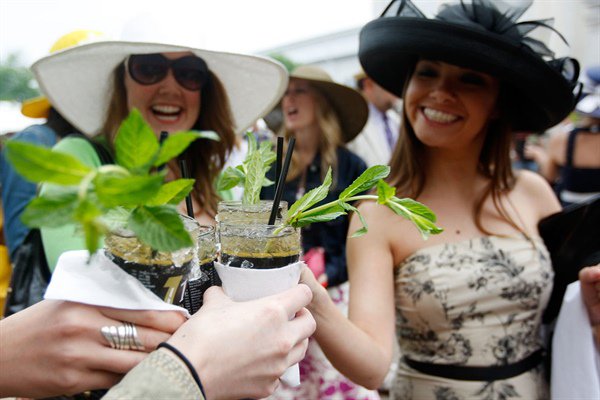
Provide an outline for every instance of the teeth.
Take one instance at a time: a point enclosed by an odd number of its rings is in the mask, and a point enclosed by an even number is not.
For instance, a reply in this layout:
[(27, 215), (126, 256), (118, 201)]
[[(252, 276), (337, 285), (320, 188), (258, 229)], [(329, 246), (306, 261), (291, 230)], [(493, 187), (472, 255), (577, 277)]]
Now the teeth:
[(181, 107), (165, 105), (156, 105), (152, 107), (152, 110), (163, 114), (175, 114), (180, 112), (181, 111)]
[(160, 120), (164, 121), (173, 122), (177, 120), (178, 116), (176, 115), (172, 116), (162, 115), (156, 115), (155, 117)]
[(423, 112), (427, 118), (435, 122), (443, 123), (447, 123), (452, 122), (458, 119), (459, 117), (455, 115), (450, 114), (437, 110), (429, 108), (423, 108)]

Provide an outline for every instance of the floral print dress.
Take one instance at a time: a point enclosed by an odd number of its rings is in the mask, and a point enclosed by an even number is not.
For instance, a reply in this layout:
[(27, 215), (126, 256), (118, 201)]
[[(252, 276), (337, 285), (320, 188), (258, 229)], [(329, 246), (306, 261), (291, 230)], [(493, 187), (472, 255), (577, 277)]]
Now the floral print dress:
[[(395, 271), (396, 327), (398, 343), (403, 355), (417, 361), (439, 364), (457, 364), (465, 366), (495, 366), (516, 363), (542, 347), (540, 329), (542, 313), (548, 301), (552, 287), (553, 273), (548, 253), (540, 238), (534, 239), (488, 236), (423, 248), (409, 256)], [(483, 400), (518, 399), (532, 400), (549, 398), (541, 366), (509, 379), (490, 382), (453, 380), (424, 374), (411, 368), (401, 359), (391, 392), (391, 399), (412, 400), (433, 399), (440, 400), (479, 399)]]

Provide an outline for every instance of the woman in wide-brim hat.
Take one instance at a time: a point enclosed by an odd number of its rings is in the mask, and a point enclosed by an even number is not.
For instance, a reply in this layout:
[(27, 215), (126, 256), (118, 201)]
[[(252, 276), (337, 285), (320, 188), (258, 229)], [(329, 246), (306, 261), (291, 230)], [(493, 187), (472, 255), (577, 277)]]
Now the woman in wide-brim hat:
[[(129, 41), (103, 41), (62, 51), (37, 61), (32, 68), (42, 90), (57, 110), (78, 129), (91, 136), (101, 136), (110, 151), (118, 127), (132, 109), (137, 108), (158, 137), (163, 130), (169, 133), (190, 129), (211, 130), (219, 135), (219, 141), (198, 140), (191, 145), (183, 156), (187, 161), (190, 177), (196, 179), (192, 195), (195, 217), (202, 223), (213, 224), (217, 203), (224, 194), (216, 191), (214, 183), (234, 145), (236, 132), (241, 132), (274, 106), (285, 89), (287, 82), (287, 72), (279, 63), (262, 57), (211, 51), (177, 45)], [(83, 246), (75, 239), (67, 244), (62, 238), (73, 237), (72, 233), (43, 229), (42, 234), (51, 269), (62, 251)], [(84, 139), (71, 138), (59, 144), (59, 150), (73, 154), (90, 163), (100, 165), (100, 159), (91, 145)], [(182, 176), (178, 163), (173, 161), (168, 166), (168, 178)]]
[[(349, 87), (336, 83), (324, 69), (313, 65), (303, 65), (291, 71), (289, 84), (280, 105), (284, 121), (279, 133), (287, 139), (295, 138), (296, 142), (289, 171), (281, 198), (291, 204), (307, 192), (321, 185), (330, 166), (333, 174), (333, 184), (324, 202), (332, 201), (366, 169), (366, 164), (356, 155), (345, 148), (344, 144), (354, 138), (362, 129), (368, 117), (368, 106), (360, 93)], [(343, 308), (348, 304), (343, 300), (348, 292), (347, 279), (345, 247), (349, 221), (347, 215), (330, 222), (302, 228), (303, 258), (322, 282), (327, 282), (330, 292), (340, 302), (339, 306)], [(296, 399), (315, 398), (321, 393), (328, 393), (329, 397), (378, 399), (377, 393), (367, 390), (352, 382), (335, 370), (323, 356), (314, 340), (309, 345), (305, 359), (301, 363), (301, 384), (295, 388), (282, 384), (273, 397), (284, 399)], [(274, 186), (263, 189), (261, 198), (274, 199)], [(266, 176), (274, 181), (275, 172), (273, 168)]]
[[(553, 272), (547, 251), (536, 227), (541, 219), (561, 209), (549, 185), (540, 176), (528, 171), (513, 174), (509, 155), (512, 129), (545, 129), (561, 121), (575, 105), (576, 61), (569, 59), (556, 60), (543, 44), (528, 37), (528, 32), (544, 23), (516, 21), (528, 7), (499, 9), (500, 2), (477, 0), (443, 5), (434, 19), (428, 19), (409, 1), (393, 1), (382, 17), (367, 24), (360, 33), (359, 59), (366, 73), (384, 88), (402, 97), (404, 110), (399, 141), (392, 157), (389, 183), (396, 187), (397, 196), (414, 198), (430, 207), (437, 215), (437, 222), (445, 231), (424, 241), (417, 231), (393, 211), (370, 202), (358, 206), (370, 230), (366, 235), (348, 240), (347, 251), (350, 288), (349, 320), (340, 315), (311, 274), (304, 273), (302, 278), (315, 292), (309, 309), (318, 321), (315, 337), (336, 368), (357, 383), (376, 389), (386, 376), (393, 356), (393, 340), (397, 340), (402, 354), (391, 390), (392, 398), (411, 399), (444, 398), (549, 398), (542, 366), (543, 344), (539, 341), (541, 320), (553, 285)], [(361, 228), (358, 219), (352, 218), (349, 231)]]

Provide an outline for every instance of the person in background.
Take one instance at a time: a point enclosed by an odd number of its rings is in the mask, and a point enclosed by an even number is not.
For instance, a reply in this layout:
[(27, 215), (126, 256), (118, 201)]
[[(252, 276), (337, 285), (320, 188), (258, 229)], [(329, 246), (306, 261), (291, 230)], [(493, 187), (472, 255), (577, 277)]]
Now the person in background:
[[(225, 164), (226, 157), (233, 149), (236, 131), (241, 132), (275, 105), (287, 82), (287, 73), (282, 66), (266, 58), (229, 53), (223, 53), (182, 46), (124, 40), (93, 43), (44, 58), (34, 64), (32, 70), (54, 106), (78, 128), (89, 136), (98, 136), (111, 153), (117, 129), (132, 109), (137, 108), (158, 138), (163, 131), (170, 133), (185, 130), (212, 130), (219, 135), (220, 141), (201, 139), (193, 143), (181, 157), (187, 162), (190, 177), (195, 179), (192, 201), (195, 218), (202, 224), (213, 224), (218, 201), (231, 194), (216, 192), (215, 181)], [(75, 233), (72, 224), (58, 228), (43, 228), (41, 232), (49, 268), (53, 270), (59, 255), (65, 251), (84, 248), (83, 238)], [(74, 155), (87, 165), (100, 166), (100, 160), (93, 146), (84, 138), (68, 138), (58, 144), (54, 150)], [(176, 159), (167, 165), (167, 180), (181, 177), (181, 170)], [(56, 190), (52, 185), (42, 187), (42, 192)], [(178, 207), (185, 214), (185, 201)], [(239, 75), (238, 70), (247, 72)]]
[[(333, 365), (352, 380), (369, 388), (378, 388), (389, 370), (395, 336), (402, 355), (390, 395), (395, 399), (488, 399), (505, 398), (542, 399), (550, 397), (542, 366), (541, 319), (553, 286), (553, 271), (547, 250), (536, 227), (541, 219), (560, 210), (560, 204), (545, 179), (529, 171), (512, 172), (510, 150), (513, 131), (542, 131), (564, 119), (574, 107), (577, 73), (570, 73), (578, 61), (568, 58), (556, 59), (546, 45), (527, 36), (530, 31), (547, 26), (548, 21), (518, 22), (528, 7), (488, 0), (443, 4), (434, 18), (428, 19), (411, 1), (392, 1), (381, 16), (361, 29), (359, 58), (365, 72), (390, 92), (403, 97), (404, 112), (399, 141), (391, 161), (388, 183), (396, 188), (397, 196), (415, 199), (431, 208), (444, 232), (424, 240), (411, 222), (374, 202), (363, 202), (358, 207), (370, 230), (364, 236), (348, 239), (347, 256), (351, 292), (349, 319), (339, 312), (326, 292), (306, 268), (301, 279), (313, 289), (313, 300), (308, 307), (318, 323), (314, 336)], [(598, 300), (599, 274), (582, 284), (594, 289)], [(350, 232), (362, 226), (356, 215), (351, 218)]]
[[(333, 180), (329, 193), (322, 203), (332, 201), (367, 168), (365, 163), (356, 155), (342, 146), (360, 132), (367, 119), (367, 104), (359, 93), (349, 87), (335, 83), (327, 73), (319, 67), (307, 65), (298, 67), (291, 72), (288, 87), (281, 101), (281, 108), (284, 120), (280, 135), (288, 139), (295, 138), (296, 142), (282, 197), (290, 205), (309, 191), (321, 185), (329, 166), (332, 170)], [(302, 228), (302, 244), (305, 261), (322, 284), (328, 285), (328, 291), (338, 306), (344, 310), (347, 306), (346, 238), (348, 234), (348, 217), (344, 216), (332, 221)], [(354, 398), (377, 399), (378, 395), (353, 383), (334, 369), (323, 355), (316, 342), (311, 341), (306, 357), (300, 364), (301, 385), (297, 387), (289, 387), (283, 384), (273, 397), (285, 399), (342, 398), (347, 399)], [(273, 199), (275, 188), (271, 186), (262, 190), (261, 199)], [(267, 174), (268, 179), (274, 180), (275, 172), (273, 167)]]
[(536, 172), (539, 172), (539, 167), (536, 161), (525, 154), (525, 147), (529, 144), (539, 144), (541, 139), (537, 133), (527, 132), (515, 132), (513, 136), (513, 151), (511, 152), (512, 160), (512, 165), (514, 169), (525, 169)]
[(395, 105), (399, 103), (399, 98), (384, 89), (362, 71), (355, 76), (356, 84), (362, 94), (368, 102), (369, 110), (369, 117), (367, 122), (361, 133), (355, 138), (347, 144), (347, 148), (362, 158), (366, 163), (368, 167), (376, 165), (384, 165), (388, 164), (398, 138), (399, 130), (399, 119), (398, 112), (394, 109)]
[(530, 144), (525, 147), (525, 154), (536, 161), (540, 167), (539, 172), (553, 185), (563, 206), (588, 200), (595, 196), (600, 195), (600, 65), (588, 69), (587, 73), (592, 85), (591, 92), (579, 101), (575, 109), (578, 120), (574, 126), (569, 124), (551, 134), (546, 147), (534, 144)]
[[(30, 229), (22, 223), (20, 217), (28, 203), (34, 198), (37, 192), (36, 185), (26, 180), (18, 174), (6, 158), (3, 150), (0, 154), (0, 183), (4, 216), (4, 230), (7, 246), (9, 250), (10, 257), (14, 259), (15, 253), (27, 235)], [(77, 131), (50, 103), (45, 96), (23, 101), (21, 110), (22, 114), (31, 118), (43, 118), (47, 120), (44, 124), (32, 125), (15, 134), (10, 140), (27, 142), (48, 147), (52, 147), (62, 138)], [(77, 30), (61, 36), (53, 45), (50, 50), (50, 54), (81, 44), (99, 40), (104, 37), (100, 32), (88, 30)]]
[[(285, 369), (302, 359), (315, 326), (314, 320), (304, 307), (311, 299), (310, 290), (304, 285), (299, 285), (280, 294), (249, 302), (232, 302), (219, 287), (206, 291), (204, 306), (186, 322), (182, 314), (175, 311), (120, 310), (62, 301), (45, 300), (0, 322), (0, 366), (0, 398), (16, 396), (42, 398), (115, 385), (104, 399), (142, 398), (149, 399), (219, 399), (262, 398), (272, 393)], [(119, 326), (124, 321), (134, 321), (137, 325), (137, 336), (145, 351), (136, 351), (111, 348), (100, 332), (102, 326)]]

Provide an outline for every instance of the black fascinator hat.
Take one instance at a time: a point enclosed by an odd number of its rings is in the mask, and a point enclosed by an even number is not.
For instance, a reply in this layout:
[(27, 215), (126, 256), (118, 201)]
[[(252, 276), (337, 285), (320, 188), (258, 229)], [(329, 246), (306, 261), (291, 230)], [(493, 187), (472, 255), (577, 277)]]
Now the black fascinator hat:
[(517, 22), (533, 1), (522, 1), (522, 6), (509, 5), (501, 0), (474, 0), (442, 5), (437, 15), (430, 20), (409, 0), (393, 0), (380, 17), (364, 26), (360, 33), (359, 58), (365, 73), (387, 90), (401, 97), (407, 77), (419, 58), (437, 60), (488, 73), (500, 79), (507, 94), (508, 117), (514, 130), (527, 131), (541, 131), (557, 124), (569, 114), (575, 105), (577, 97), (573, 93), (578, 84), (579, 66), (577, 60), (570, 58), (554, 58), (554, 53), (543, 43), (526, 35), (538, 27), (552, 30), (566, 43), (562, 35), (550, 26), (552, 20)]

